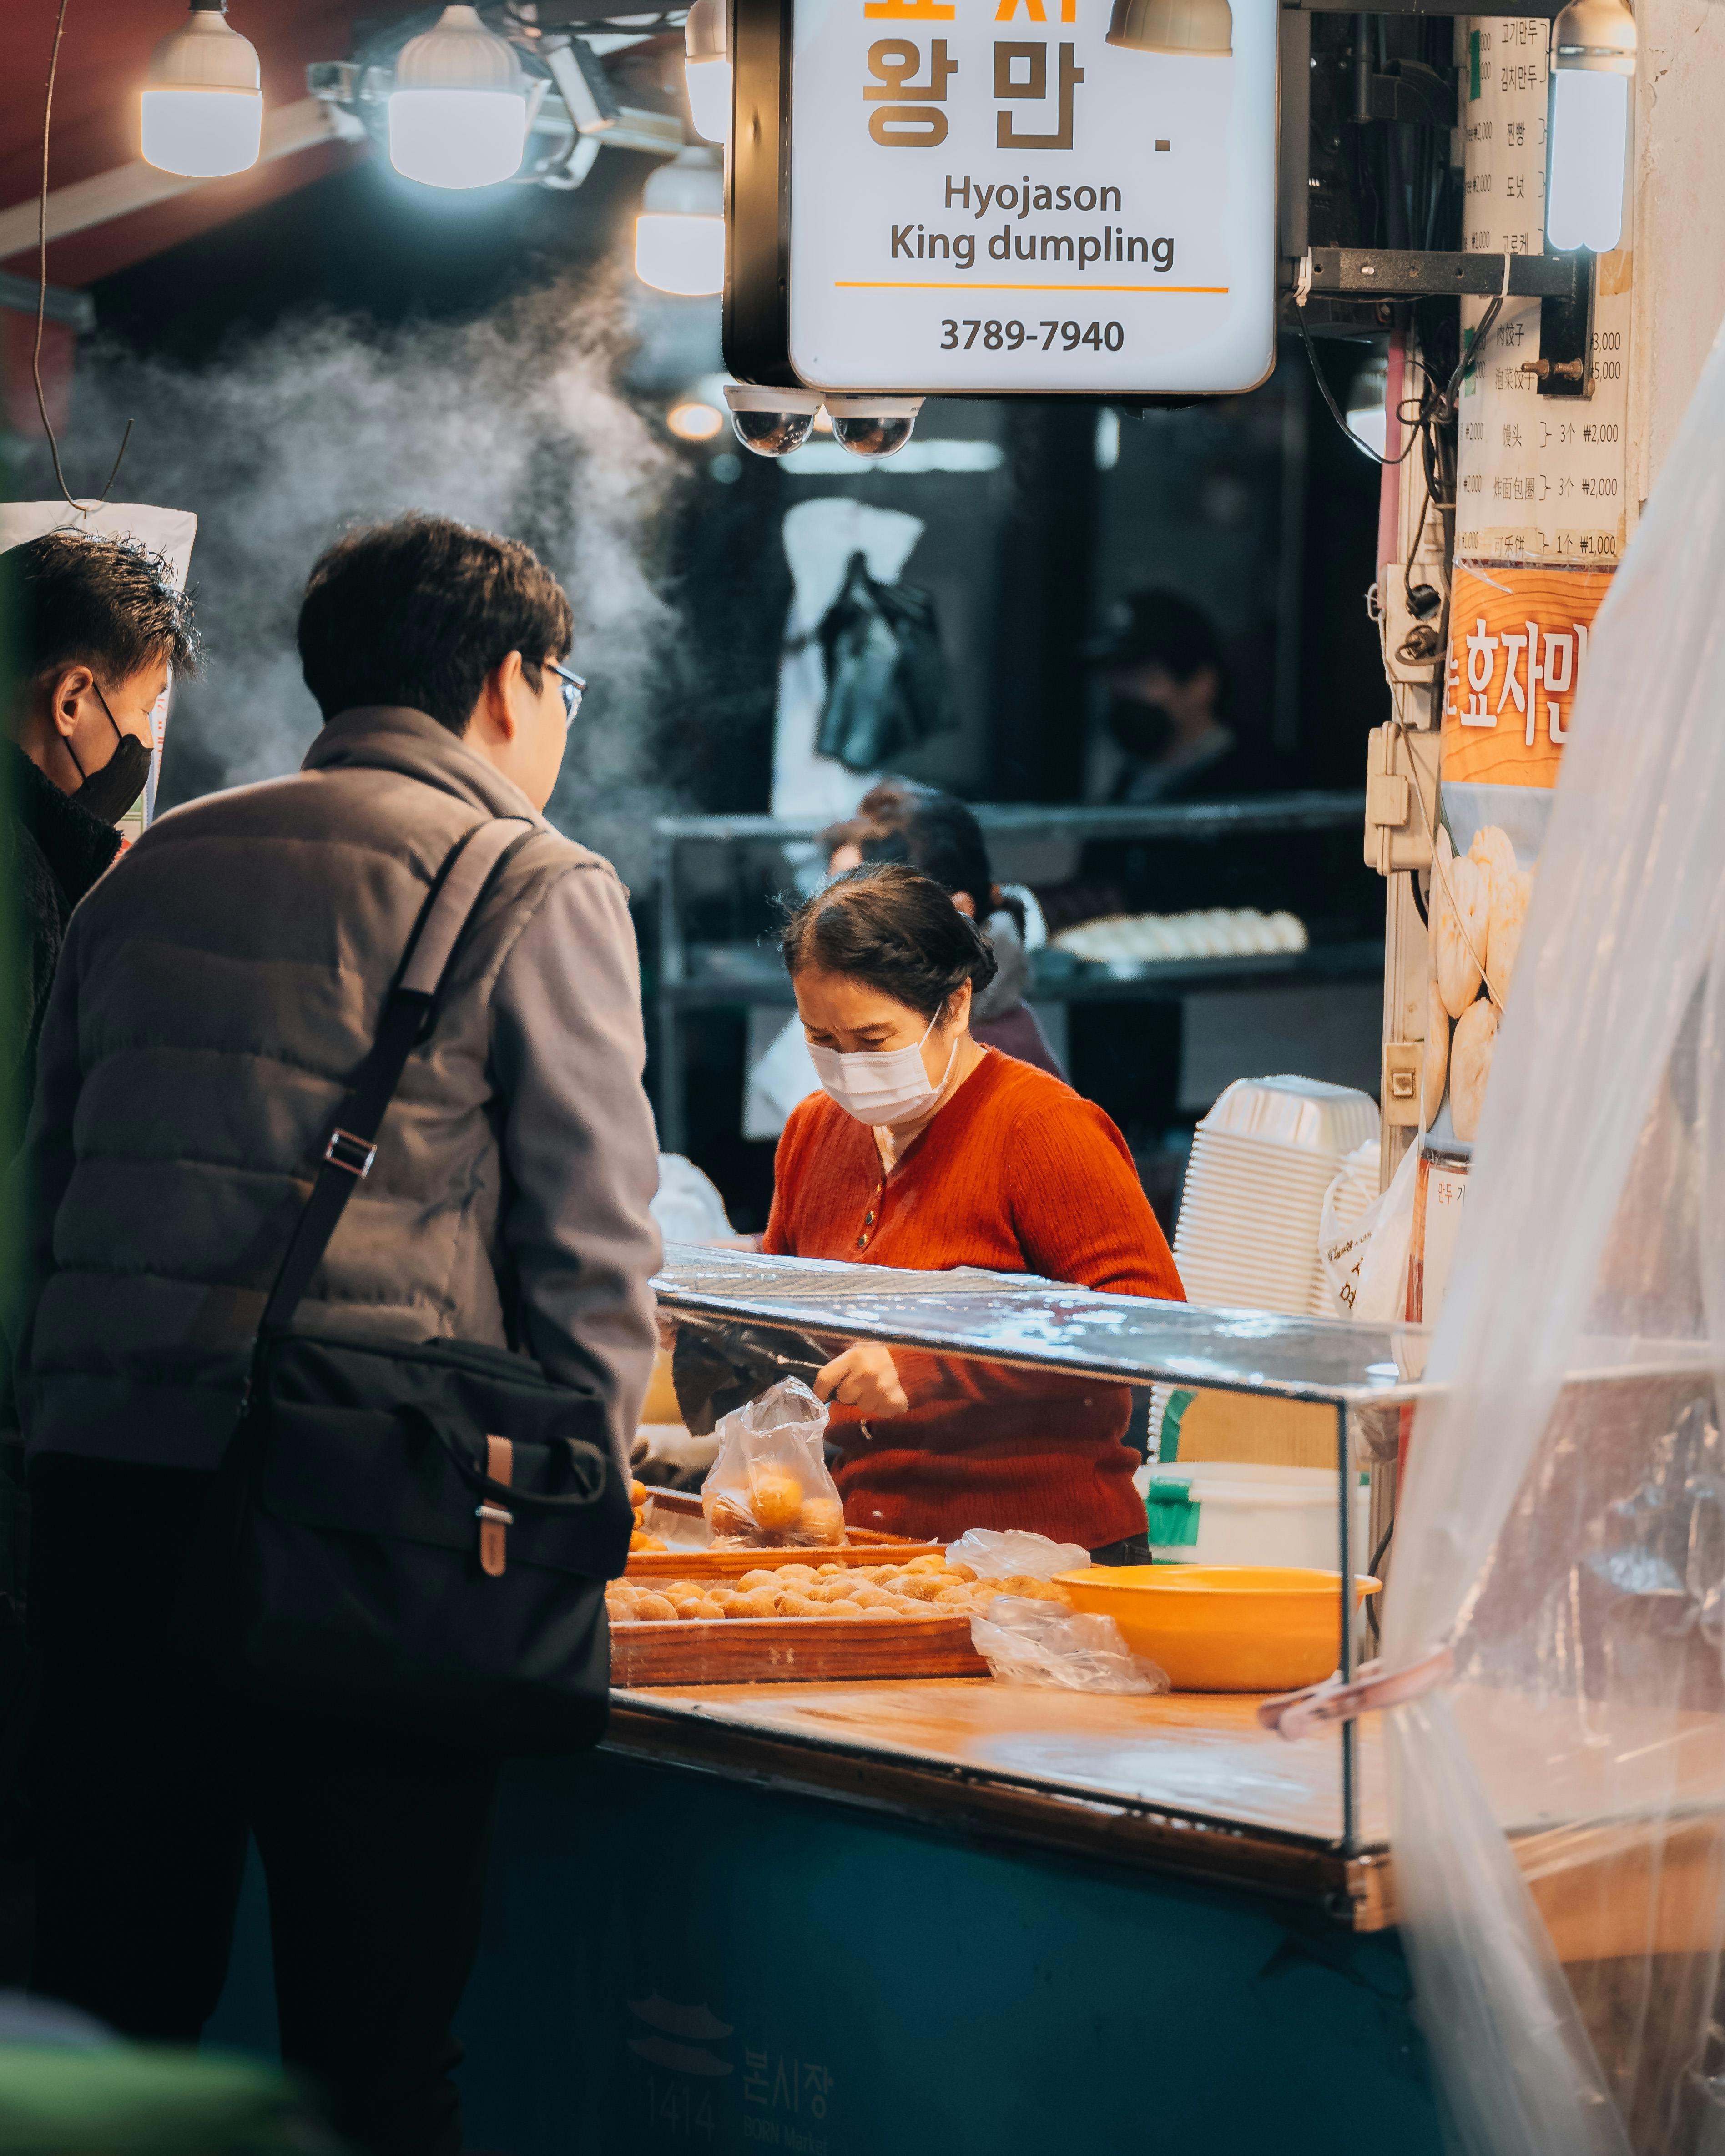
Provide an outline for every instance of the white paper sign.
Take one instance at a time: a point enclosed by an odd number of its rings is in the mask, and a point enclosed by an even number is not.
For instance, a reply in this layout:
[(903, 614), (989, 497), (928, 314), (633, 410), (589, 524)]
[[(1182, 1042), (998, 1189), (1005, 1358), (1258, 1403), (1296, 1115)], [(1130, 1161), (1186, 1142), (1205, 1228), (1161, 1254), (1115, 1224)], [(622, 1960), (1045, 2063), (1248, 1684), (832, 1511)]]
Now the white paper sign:
[(1274, 358), (1277, 13), (1272, 0), (1234, 0), (1232, 57), (1162, 56), (1107, 45), (1110, 0), (796, 0), (793, 70), (788, 355), (798, 374), (814, 388), (944, 392), (1227, 392), (1247, 389), (1267, 375)]

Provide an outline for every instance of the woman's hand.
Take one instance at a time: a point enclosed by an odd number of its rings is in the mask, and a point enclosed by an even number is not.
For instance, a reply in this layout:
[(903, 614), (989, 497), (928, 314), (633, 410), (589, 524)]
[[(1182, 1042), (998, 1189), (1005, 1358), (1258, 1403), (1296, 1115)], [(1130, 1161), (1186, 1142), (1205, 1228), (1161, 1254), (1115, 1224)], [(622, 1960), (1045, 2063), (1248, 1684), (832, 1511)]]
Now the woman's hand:
[(886, 1419), (904, 1414), (910, 1404), (888, 1348), (875, 1342), (855, 1345), (823, 1368), (814, 1381), (814, 1389), (819, 1399), (858, 1407), (865, 1417)]

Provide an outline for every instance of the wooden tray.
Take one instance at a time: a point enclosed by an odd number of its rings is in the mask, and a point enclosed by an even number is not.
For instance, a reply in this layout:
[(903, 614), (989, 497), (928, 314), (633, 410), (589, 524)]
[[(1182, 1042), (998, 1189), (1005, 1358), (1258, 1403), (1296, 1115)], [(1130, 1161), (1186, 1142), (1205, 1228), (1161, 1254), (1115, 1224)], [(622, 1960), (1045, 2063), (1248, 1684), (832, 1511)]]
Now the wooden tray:
[[(849, 1541), (844, 1545), (729, 1550), (704, 1548), (631, 1552), (625, 1574), (631, 1579), (737, 1577), (750, 1570), (792, 1563), (856, 1565), (906, 1563), (918, 1556), (945, 1553), (942, 1543), (901, 1540), (874, 1531), (848, 1527)], [(697, 1519), (701, 1516), (699, 1496), (691, 1493), (649, 1489), (649, 1502)]]
[(792, 1682), (873, 1678), (985, 1676), (988, 1666), (973, 1646), (968, 1614), (951, 1620), (879, 1619), (856, 1620), (793, 1618), (647, 1621), (613, 1626), (611, 1684), (618, 1688), (691, 1683)]

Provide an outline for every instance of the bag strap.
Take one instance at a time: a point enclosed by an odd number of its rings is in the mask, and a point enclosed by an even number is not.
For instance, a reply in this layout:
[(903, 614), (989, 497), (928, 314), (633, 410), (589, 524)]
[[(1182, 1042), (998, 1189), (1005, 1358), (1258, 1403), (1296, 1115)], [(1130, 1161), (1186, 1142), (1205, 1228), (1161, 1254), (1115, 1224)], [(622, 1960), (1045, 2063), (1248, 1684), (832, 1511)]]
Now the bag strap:
[(466, 928), (505, 861), (535, 829), (523, 819), (497, 819), (479, 823), (458, 842), (443, 865), (417, 920), (401, 969), (386, 998), (377, 1035), (336, 1117), (316, 1176), (267, 1300), (260, 1331), (285, 1331), (356, 1187), (367, 1178), (376, 1157), (377, 1133), (412, 1051), (433, 1018), (447, 973)]

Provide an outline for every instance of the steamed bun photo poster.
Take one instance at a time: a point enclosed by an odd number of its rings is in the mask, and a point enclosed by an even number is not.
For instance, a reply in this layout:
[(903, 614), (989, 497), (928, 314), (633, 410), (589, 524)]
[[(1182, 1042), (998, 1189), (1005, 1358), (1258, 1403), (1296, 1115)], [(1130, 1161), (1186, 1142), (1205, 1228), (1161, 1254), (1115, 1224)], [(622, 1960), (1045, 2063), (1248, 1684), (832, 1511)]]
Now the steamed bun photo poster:
[(1512, 990), (1520, 942), (1592, 624), (1610, 585), (1610, 568), (1456, 564), (1452, 587), (1442, 726), (1440, 803), (1429, 891), (1430, 970), (1421, 1123), (1406, 1316), (1431, 1323), (1440, 1305), (1466, 1196), (1467, 1171), (1502, 1019)]

